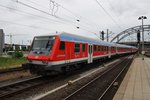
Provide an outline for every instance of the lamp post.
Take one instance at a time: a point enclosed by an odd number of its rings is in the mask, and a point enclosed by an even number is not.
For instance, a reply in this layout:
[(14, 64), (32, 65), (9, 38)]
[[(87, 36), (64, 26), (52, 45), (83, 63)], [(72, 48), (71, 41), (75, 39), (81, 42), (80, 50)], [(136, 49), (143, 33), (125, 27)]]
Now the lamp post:
[[(138, 18), (138, 20), (142, 20), (142, 54), (146, 53), (144, 51), (144, 33), (143, 24), (143, 20), (148, 18), (146, 16), (142, 16)], [(144, 58), (143, 59), (144, 61)]]

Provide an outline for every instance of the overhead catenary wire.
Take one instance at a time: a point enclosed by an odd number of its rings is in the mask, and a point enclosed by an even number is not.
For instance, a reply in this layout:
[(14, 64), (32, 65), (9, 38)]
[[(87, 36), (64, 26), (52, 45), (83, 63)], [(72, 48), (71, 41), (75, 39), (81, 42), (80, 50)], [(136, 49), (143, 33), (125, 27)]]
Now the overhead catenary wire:
[[(12, 21), (0, 20), (0, 22), (5, 22), (5, 23), (14, 24), (18, 26), (24, 26), (24, 27), (33, 28), (37, 30), (37, 29), (48, 30), (49, 31), (50, 29), (47, 28), (39, 27), (39, 26), (31, 26), (31, 25), (20, 24), (21, 23), (11, 22)], [(54, 31), (53, 29), (51, 29), (52, 30)], [(55, 31), (56, 31), (56, 30)]]
[(18, 12), (19, 12), (30, 15), (35, 16), (40, 18), (45, 19), (48, 21), (54, 21), (52, 22), (62, 23), (63, 25), (63, 22), (61, 21), (55, 20), (48, 17), (46, 17), (34, 14), (21, 10), (10, 7), (5, 6), (0, 4), (0, 8), (1, 7), (14, 10)]
[[(38, 28), (44, 30), (48, 30), (48, 31), (50, 30), (46, 28), (36, 27), (38, 26), (32, 27), (29, 25), (22, 24), (8, 21), (0, 20), (0, 22), (5, 22), (10, 24), (14, 24), (19, 26), (23, 26), (31, 28), (33, 28), (37, 29)], [(12, 9), (17, 11), (22, 12), (26, 14), (33, 15), (33, 16), (42, 17), (42, 16), (35, 15), (21, 10), (15, 9), (10, 7), (4, 6), (0, 4), (0, 7), (3, 7), (8, 9)], [(79, 29), (92, 33), (95, 33), (93, 32), (92, 32), (86, 29), (82, 28)], [(43, 17), (44, 19), (48, 19), (49, 18)], [(59, 23), (60, 23), (60, 22), (59, 21)], [(53, 28), (53, 30), (54, 30), (54, 29)], [(56, 30), (55, 29), (55, 31), (56, 31)]]
[(88, 32), (93, 33), (93, 35), (95, 35), (98, 39), (102, 39), (98, 36), (97, 35), (96, 33), (83, 28), (81, 29), (84, 30)]
[(116, 25), (119, 29), (119, 30), (123, 31), (122, 30), (120, 26), (116, 21), (107, 11), (106, 9), (105, 11), (105, 9), (102, 5), (98, 0), (95, 0), (96, 2), (103, 10), (110, 18)]
[[(71, 14), (75, 17), (77, 18), (75, 19), (77, 20), (71, 21), (67, 20), (63, 18), (61, 18), (59, 17), (61, 20), (66, 21), (72, 23), (76, 23), (74, 21), (78, 20), (77, 19), (81, 20), (79, 19), (83, 16), (79, 16), (68, 9), (59, 4), (54, 1), (50, 0), (51, 1), (55, 4), (57, 4), (57, 5), (65, 10)], [(28, 0), (27, 1), (29, 2), (36, 5), (40, 6), (38, 3)], [(94, 25), (91, 25), (88, 23), (84, 22), (86, 25), (90, 26), (90, 27)], [(82, 25), (82, 27), (84, 27), (89, 28), (89, 27)], [(42, 7), (47, 8), (46, 6), (42, 6)], [(82, 21), (81, 23), (80, 21), (80, 25), (83, 23)], [(99, 26), (95, 24), (95, 27)], [(85, 16), (84, 19), (86, 19)], [(58, 16), (56, 17), (58, 18)], [(89, 20), (87, 21), (89, 22)], [(69, 16), (68, 15), (68, 17), (69, 17)], [(71, 17), (70, 16), (70, 18), (71, 18)]]
[[(2, 5), (0, 6), (3, 7), (4, 7), (8, 9), (12, 9), (20, 12), (24, 12), (23, 13), (35, 16), (40, 17), (40, 16), (33, 14), (23, 11), (9, 7)], [(14, 24), (19, 26), (19, 25), (28, 27), (33, 28), (33, 27), (26, 25), (12, 22), (8, 22), (6, 23)], [(95, 36), (95, 32), (93, 32), (89, 30), (82, 27), (80, 27), (80, 29), (91, 33), (94, 33)], [(62, 21), (67, 21), (65, 19), (61, 19), (61, 21), (64, 20)], [(31, 7), (33, 9), (38, 10), (34, 7)], [(48, 18), (42, 17), (43, 18), (47, 19)], [(72, 26), (76, 26), (78, 25), (74, 25)], [(40, 12), (42, 11), (40, 10), (39, 10)], [(31, 6), (27, 6), (29, 7)], [(46, 12), (45, 14), (47, 14)], [(15, 2), (16, 2), (16, 1), (15, 0)], [(17, 0), (17, 2), (18, 2), (18, 1)], [(4, 21), (3, 20), (3, 22), (4, 22)], [(81, 26), (82, 26), (82, 25), (81, 24)], [(37, 28), (37, 27), (36, 26), (36, 28)], [(43, 28), (42, 27), (42, 29), (43, 29)]]
[[(82, 17), (81, 15), (78, 17), (78, 15), (76, 15), (76, 14), (69, 10), (70, 10), (64, 7), (61, 4), (60, 7), (61, 7), (76, 17), (77, 17), (78, 19), (83, 18), (89, 21), (88, 22), (91, 21), (85, 17)], [(92, 24), (94, 24), (95, 26), (100, 27), (98, 25), (92, 22)], [(88, 25), (90, 24), (86, 22), (85, 23)], [(93, 26), (93, 25), (92, 26)]]
[[(1, 7), (4, 7), (10, 9), (16, 10), (20, 12), (22, 12), (27, 14), (34, 15), (34, 16), (37, 16), (42, 18), (49, 19), (55, 22), (62, 23), (62, 24), (65, 24), (65, 23), (55, 20), (48, 18), (42, 16), (36, 15), (35, 14), (32, 14), (24, 11), (18, 10), (18, 9), (15, 9), (10, 7), (6, 7), (6, 6), (0, 5)], [(51, 14), (49, 14), (48, 12), (43, 11), (36, 8), (25, 4), (23, 3), (20, 3), (24, 5), (33, 9), (32, 9), (37, 10), (43, 13), (48, 14), (48, 15), (51, 15)], [(67, 20), (64, 19), (62, 18), (58, 18), (59, 17), (53, 16), (61, 20), (61, 21), (67, 21)], [(17, 1), (18, 3), (19, 1)], [(75, 24), (74, 26), (76, 26)], [(69, 22), (69, 21), (68, 21)]]
[[(15, 1), (16, 2), (20, 4), (30, 8), (38, 11), (43, 13), (54, 17), (61, 20), (62, 21), (68, 22), (71, 23), (69, 22), (73, 23), (72, 22), (63, 18), (61, 18), (57, 16), (55, 16), (45, 11), (41, 10), (37, 8), (24, 3), (19, 1), (20, 0), (16, 0), (18, 1)], [(77, 26), (75, 25), (71, 24), (74, 26)], [(83, 28), (82, 30), (84, 30)], [(88, 30), (88, 32), (89, 32), (89, 31)], [(95, 36), (95, 33), (94, 34)], [(13, 1), (13, 2), (14, 2), (14, 1)]]
[[(121, 24), (122, 22), (119, 17), (115, 15), (115, 18), (116, 16), (118, 20)], [(108, 3), (111, 8), (113, 8), (113, 7), (109, 1), (110, 0), (107, 0)], [(136, 38), (134, 38), (129, 35), (130, 38), (134, 39)], [(121, 25), (126, 25), (124, 23)], [(103, 8), (105, 8), (103, 6), (101, 5)], [(96, 1), (97, 1), (98, 0), (96, 0)], [(104, 10), (105, 10), (106, 9), (104, 9)], [(108, 12), (108, 14), (109, 14), (109, 13)], [(111, 18), (111, 15), (110, 16)], [(112, 18), (113, 18), (113, 17), (112, 16)], [(114, 19), (114, 21), (115, 21), (115, 20)], [(116, 24), (117, 24), (117, 23), (116, 22)], [(119, 24), (118, 25), (119, 27)], [(121, 30), (122, 32), (122, 29)]]
[(30, 8), (38, 11), (43, 13), (54, 17), (62, 21), (71, 23), (73, 22), (66, 19), (56, 16), (53, 15), (47, 12), (37, 8), (24, 3), (19, 1), (20, 0), (16, 0), (18, 1), (14, 1), (20, 4)]
[[(90, 24), (91, 23), (94, 24), (97, 28), (97, 25), (99, 27), (96, 23), (92, 22), (88, 19), (87, 18), (77, 14), (73, 12), (69, 9), (68, 9), (60, 4), (52, 0), (49, 1), (51, 1), (58, 5), (58, 6), (62, 8), (66, 11), (73, 15), (75, 17), (80, 20), (80, 18), (82, 18), (87, 20), (89, 21), (87, 22), (84, 23), (87, 25), (89, 25), (94, 26)], [(89, 24), (88, 22), (89, 22), (90, 22)], [(47, 1), (48, 0), (46, 0), (46, 1)], [(37, 3), (36, 2), (36, 4), (37, 4)]]
[(33, 9), (43, 13), (57, 18), (57, 16), (55, 16), (47, 12), (37, 8), (24, 3), (19, 1), (19, 0), (15, 1), (13, 2), (15, 2), (25, 6)]
[(14, 1), (20, 4), (30, 8), (38, 11), (51, 16), (64, 21), (68, 21), (69, 22), (68, 20), (61, 18), (55, 15), (49, 13), (43, 10), (37, 8), (24, 3), (19, 1), (20, 0), (16, 0), (18, 1)]
[[(115, 18), (116, 16), (119, 21), (119, 22), (123, 23), (120, 25), (125, 25), (127, 23), (124, 23), (120, 20), (119, 15), (118, 17), (115, 13), (114, 16), (115, 14)], [(112, 9), (111, 10), (114, 8), (112, 4), (111, 4), (109, 0), (107, 0), (107, 1), (109, 5)]]
[[(80, 22), (80, 18), (82, 18), (87, 19), (87, 18), (80, 16), (79, 16), (70, 10), (57, 3), (54, 1), (52, 2), (54, 2), (60, 6), (62, 8), (71, 14), (78, 19), (79, 19)], [(97, 34), (94, 32), (89, 31), (89, 30), (81, 28), (83, 29), (81, 30), (85, 30), (85, 31), (93, 33), (97, 38), (98, 36), (98, 39), (100, 39), (98, 35), (97, 37)], [(88, 28), (88, 27), (81, 25), (79, 25), (87, 28)], [(94, 23), (95, 26), (99, 26), (97, 25)], [(88, 25), (89, 25), (89, 23), (85, 23)], [(53, 0), (49, 0), (51, 1)], [(93, 26), (92, 24), (91, 26)], [(89, 20), (88, 19), (88, 21), (89, 21)]]
[[(30, 13), (20, 10), (16, 9), (10, 7), (4, 6), (0, 4), (0, 7), (3, 7), (9, 9), (16, 10), (16, 11), (24, 13), (30, 15), (38, 17), (43, 18), (49, 21), (50, 20), (54, 22), (61, 23), (62, 24), (66, 24), (66, 23), (59, 21), (55, 20), (45, 17), (37, 15)], [(76, 27), (78, 25), (72, 25)], [(45, 22), (47, 22), (46, 20)]]

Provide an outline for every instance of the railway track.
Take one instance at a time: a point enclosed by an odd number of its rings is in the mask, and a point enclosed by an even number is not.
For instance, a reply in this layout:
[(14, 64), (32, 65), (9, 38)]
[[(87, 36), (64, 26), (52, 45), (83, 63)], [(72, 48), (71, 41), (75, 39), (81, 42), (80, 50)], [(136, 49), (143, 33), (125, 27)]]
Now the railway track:
[[(17, 94), (18, 93), (23, 92), (28, 89), (30, 88), (30, 89), (35, 87), (36, 86), (40, 86), (38, 85), (45, 84), (45, 83), (50, 81), (47, 81), (47, 78), (46, 80), (44, 76), (44, 78), (40, 76), (37, 77), (33, 78), (20, 81), (21, 82), (16, 82), (9, 84), (1, 86), (0, 87), (0, 99), (3, 98), (1, 99), (6, 98), (7, 98), (12, 95), (13, 96)], [(62, 77), (57, 77), (56, 80), (61, 78)], [(55, 81), (55, 78), (54, 79)]]
[(1, 83), (9, 81), (15, 81), (16, 79), (16, 81), (20, 79), (24, 79), (25, 78), (34, 76), (35, 75), (31, 75), (29, 71), (30, 70), (25, 70), (21, 67), (18, 67), (14, 68), (4, 69), (0, 70), (0, 86), (1, 84)]
[(10, 96), (14, 94), (25, 90), (32, 87), (42, 84), (44, 81), (42, 79), (44, 78), (41, 76), (37, 76), (30, 78), (23, 80), (22, 80), (8, 84), (2, 85), (0, 87), (0, 99), (2, 99)]
[[(20, 81), (14, 82), (9, 84), (1, 85), (0, 88), (0, 99), (3, 98), (8, 98), (10, 96), (16, 95), (18, 93), (23, 92), (28, 89), (30, 88), (34, 88), (34, 87), (39, 85), (42, 84), (43, 84), (49, 81), (54, 79), (55, 80), (67, 77), (65, 74), (64, 76), (60, 76), (56, 77), (55, 76), (52, 78), (51, 79), (47, 77), (43, 77), (39, 76), (27, 79)], [(76, 72), (72, 72), (72, 73), (68, 73), (70, 76), (70, 74), (72, 75), (74, 73), (76, 73)], [(77, 72), (77, 73), (79, 72), (80, 73), (79, 69)], [(49, 80), (47, 81), (46, 79), (48, 78)], [(85, 69), (87, 68), (83, 69), (83, 70), (87, 70)]]
[(15, 67), (17, 68), (12, 68), (0, 70), (0, 74), (12, 72), (25, 70), (21, 67)]
[(129, 56), (125, 58), (124, 58), (119, 62), (112, 67), (108, 70), (105, 71), (101, 74), (83, 86), (67, 96), (67, 97), (63, 99), (66, 100), (110, 100), (112, 99), (114, 95), (116, 90), (117, 90), (116, 87), (118, 87), (125, 74), (126, 70), (127, 72), (128, 66), (131, 64), (133, 57)]

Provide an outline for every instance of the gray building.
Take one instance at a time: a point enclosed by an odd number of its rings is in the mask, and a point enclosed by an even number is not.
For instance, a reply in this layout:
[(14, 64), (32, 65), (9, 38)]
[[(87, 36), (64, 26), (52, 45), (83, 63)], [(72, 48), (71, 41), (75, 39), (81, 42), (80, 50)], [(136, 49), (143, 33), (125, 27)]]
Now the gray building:
[(4, 53), (3, 52), (4, 44), (4, 35), (5, 37), (3, 30), (4, 29), (0, 29), (0, 54)]

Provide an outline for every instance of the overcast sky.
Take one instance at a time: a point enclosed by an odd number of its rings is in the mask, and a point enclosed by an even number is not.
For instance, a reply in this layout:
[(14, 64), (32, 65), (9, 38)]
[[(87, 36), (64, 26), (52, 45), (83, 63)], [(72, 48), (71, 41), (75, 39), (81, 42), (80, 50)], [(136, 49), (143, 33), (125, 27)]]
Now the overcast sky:
[[(114, 33), (117, 34), (128, 28), (139, 25), (141, 25), (141, 21), (138, 20), (138, 17), (143, 15), (147, 16), (148, 20), (144, 20), (144, 24), (149, 24), (150, 20), (150, 15), (149, 11), (150, 7), (150, 0), (96, 0), (54, 0), (50, 2), (52, 0), (0, 0), (0, 28), (4, 30), (6, 36), (7, 35), (12, 34), (13, 36), (13, 43), (25, 44), (29, 44), (28, 40), (32, 40), (35, 35), (42, 35), (54, 33), (57, 31), (60, 32), (64, 31), (73, 34), (81, 35), (87, 37), (97, 38), (98, 40), (99, 32), (100, 31), (104, 30), (106, 33), (106, 29), (108, 29)], [(5, 42), (9, 44), (10, 41), (8, 36), (5, 37)], [(77, 27), (81, 27), (79, 29), (75, 28)]]

